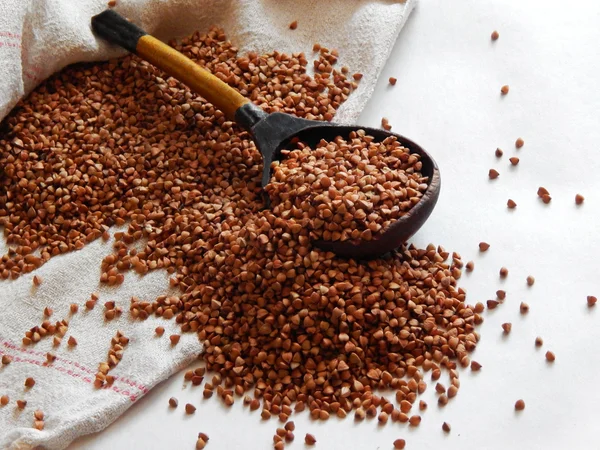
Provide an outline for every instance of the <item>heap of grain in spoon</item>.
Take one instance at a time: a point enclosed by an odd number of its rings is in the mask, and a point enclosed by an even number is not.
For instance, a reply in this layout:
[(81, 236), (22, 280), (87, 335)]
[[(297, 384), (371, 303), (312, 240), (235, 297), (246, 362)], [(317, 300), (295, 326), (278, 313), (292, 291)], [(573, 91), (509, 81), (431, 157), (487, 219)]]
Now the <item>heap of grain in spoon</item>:
[(274, 171), (271, 183), (265, 187), (271, 199), (273, 212), (285, 220), (291, 232), (297, 234), (308, 227), (311, 240), (321, 239), (329, 241), (370, 241), (395, 221), (407, 213), (421, 198), (427, 187), (428, 178), (420, 173), (422, 165), (419, 155), (404, 147), (392, 135), (379, 143), (361, 129), (345, 138), (339, 136), (331, 141), (321, 140), (313, 149), (301, 142), (297, 142), (297, 150), (284, 151), (286, 158), (273, 164)]

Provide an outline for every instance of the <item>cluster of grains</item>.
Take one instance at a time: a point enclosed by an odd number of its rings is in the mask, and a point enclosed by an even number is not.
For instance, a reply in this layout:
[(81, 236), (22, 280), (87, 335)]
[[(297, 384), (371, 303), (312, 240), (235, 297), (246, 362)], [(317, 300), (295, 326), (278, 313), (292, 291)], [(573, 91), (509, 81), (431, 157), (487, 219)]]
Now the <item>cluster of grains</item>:
[(547, 204), (550, 203), (551, 199), (551, 197), (547, 189), (543, 187), (539, 187), (537, 193), (538, 197), (545, 203)]
[(271, 200), (273, 213), (286, 222), (286, 226), (293, 237), (309, 232), (308, 236), (312, 240), (342, 241), (371, 240), (406, 213), (419, 202), (427, 187), (428, 178), (419, 173), (422, 167), (419, 155), (404, 147), (392, 135), (379, 143), (362, 130), (350, 133), (347, 140), (339, 136), (331, 141), (321, 140), (314, 149), (297, 142), (298, 149), (285, 152), (285, 159), (274, 165), (272, 182), (265, 188)]
[[(129, 57), (101, 64), (74, 66), (52, 77), (23, 100), (3, 122), (0, 146), (0, 225), (11, 248), (0, 259), (0, 279), (15, 278), (39, 267), (54, 256), (81, 248), (105, 234), (110, 226), (131, 221), (134, 228), (119, 243), (127, 244), (136, 239), (156, 235), (162, 242), (172, 226), (182, 226), (173, 218), (197, 215), (199, 230), (189, 236), (202, 240), (216, 234), (227, 217), (255, 212), (264, 206), (260, 193), (261, 156), (247, 133), (241, 131), (217, 109), (151, 65), (134, 57)], [(319, 47), (313, 77), (306, 73), (307, 59), (303, 53), (288, 55), (280, 53), (240, 55), (221, 30), (215, 29), (204, 35), (195, 34), (176, 45), (177, 49), (235, 88), (268, 112), (281, 111), (309, 119), (331, 120), (335, 112), (357, 85), (347, 77), (348, 68), (336, 69), (337, 51)], [(121, 246), (117, 250), (117, 260), (106, 260), (102, 281), (112, 285), (122, 282), (122, 271), (132, 268), (141, 273), (158, 268), (174, 268), (181, 265), (177, 256), (151, 246), (139, 252)]]
[(129, 344), (129, 339), (118, 330), (115, 335), (111, 340), (111, 346), (108, 353), (106, 362), (99, 363), (97, 374), (95, 375), (94, 386), (97, 388), (101, 388), (106, 385), (111, 386), (115, 380), (114, 376), (108, 374), (108, 372), (116, 367), (122, 359), (124, 348)]
[[(376, 418), (378, 405), (395, 420), (402, 420), (399, 412), (389, 401), (373, 392), (377, 388), (396, 388), (396, 400), (411, 406), (425, 389), (424, 372), (431, 371), (434, 378), (439, 379), (442, 367), (450, 369), (454, 395), (458, 387), (457, 359), (465, 368), (470, 362), (468, 353), (474, 349), (478, 338), (474, 326), (482, 321), (481, 317), (464, 303), (464, 292), (455, 286), (460, 270), (444, 262), (449, 254), (432, 246), (425, 250), (408, 248), (387, 258), (364, 263), (336, 259), (333, 255), (312, 250), (307, 253), (296, 243), (297, 252), (291, 252), (280, 236), (274, 234), (270, 242), (280, 242), (269, 251), (269, 245), (255, 246), (234, 258), (230, 247), (238, 244), (235, 238), (218, 253), (204, 255), (195, 272), (177, 276), (186, 292), (179, 298), (160, 298), (150, 304), (154, 314), (163, 315), (165, 310), (172, 310), (184, 330), (196, 330), (205, 345), (204, 357), (208, 369), (220, 372), (205, 389), (210, 397), (215, 386), (226, 385), (219, 392), (225, 404), (232, 403), (235, 395), (253, 389), (255, 399), (247, 399), (251, 410), (263, 407), (263, 419), (276, 415), (285, 422), (291, 413), (294, 402), (296, 412), (309, 407), (312, 417), (325, 420), (332, 414), (342, 416), (354, 409)], [(214, 260), (218, 256), (235, 264), (222, 264), (214, 271)], [(237, 235), (249, 239), (250, 230), (241, 227)], [(409, 423), (417, 426), (420, 419), (416, 415)], [(460, 261), (455, 254), (455, 265)]]
[(205, 448), (209, 440), (209, 436), (206, 433), (200, 432), (197, 439), (196, 444), (196, 448), (197, 450), (201, 450)]
[[(293, 433), (295, 429), (295, 425), (293, 421), (285, 423), (284, 428), (277, 428), (275, 435), (273, 437), (274, 449), (284, 449), (284, 443), (289, 443), (293, 441), (295, 437)], [(305, 438), (305, 442), (307, 445), (314, 445), (316, 440), (312, 441), (312, 444), (308, 434), (307, 434)]]
[(113, 318), (119, 317), (122, 313), (122, 309), (120, 306), (116, 306), (114, 301), (109, 301), (104, 304), (105, 310), (105, 314), (104, 312), (105, 319), (109, 321), (115, 319)]
[(205, 368), (201, 367), (193, 370), (189, 370), (185, 372), (184, 379), (187, 381), (191, 381), (192, 385), (195, 386), (199, 386), (202, 382), (204, 379), (205, 372)]
[[(41, 325), (32, 327), (29, 331), (26, 332), (22, 340), (23, 345), (31, 345), (37, 343), (43, 338), (53, 336), (53, 342), (54, 346), (60, 345), (62, 338), (67, 332), (69, 323), (67, 319), (63, 319), (62, 321), (57, 321), (54, 325), (48, 320), (44, 320)], [(47, 316), (50, 314), (44, 314)]]
[(45, 425), (44, 418), (44, 412), (40, 410), (36, 410), (34, 413), (34, 425), (33, 423), (34, 428), (38, 429), (39, 430), (43, 430)]
[[(88, 311), (89, 311), (93, 310), (100, 296), (96, 293), (92, 293), (89, 299), (85, 302), (85, 306)], [(73, 313), (77, 312), (79, 306), (75, 305), (71, 305), (70, 310)]]

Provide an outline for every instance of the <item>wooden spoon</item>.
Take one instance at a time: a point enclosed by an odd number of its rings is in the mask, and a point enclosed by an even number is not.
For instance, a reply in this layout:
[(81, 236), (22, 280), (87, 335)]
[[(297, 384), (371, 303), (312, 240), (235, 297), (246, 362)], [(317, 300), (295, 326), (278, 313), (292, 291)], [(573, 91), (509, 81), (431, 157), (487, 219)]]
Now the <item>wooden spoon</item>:
[(338, 125), (333, 123), (303, 119), (284, 113), (268, 114), (234, 89), (171, 47), (148, 34), (113, 10), (107, 10), (91, 19), (92, 29), (97, 35), (134, 53), (190, 87), (195, 92), (217, 107), (231, 120), (250, 132), (263, 158), (262, 187), (267, 186), (271, 177), (271, 162), (282, 159), (280, 151), (295, 137), (310, 146), (314, 146), (322, 139), (331, 140), (338, 136), (347, 137), (351, 131), (362, 129), (377, 141), (382, 141), (389, 136), (395, 136), (399, 143), (421, 156), (422, 166), (421, 173), (429, 178), (428, 186), (420, 201), (405, 214), (369, 241), (318, 241), (313, 243), (323, 250), (333, 252), (340, 256), (357, 259), (378, 257), (399, 247), (421, 227), (431, 213), (438, 199), (440, 190), (440, 174), (436, 163), (424, 149), (403, 136), (383, 130), (357, 126)]

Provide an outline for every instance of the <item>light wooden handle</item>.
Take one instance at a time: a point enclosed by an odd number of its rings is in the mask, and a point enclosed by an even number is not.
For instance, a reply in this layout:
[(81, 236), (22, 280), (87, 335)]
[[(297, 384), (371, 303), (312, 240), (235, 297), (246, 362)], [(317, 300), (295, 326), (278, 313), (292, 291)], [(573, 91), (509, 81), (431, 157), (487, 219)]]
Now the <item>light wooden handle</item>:
[(185, 84), (219, 109), (231, 120), (235, 120), (235, 113), (242, 106), (251, 102), (227, 84), (176, 50), (148, 34), (113, 10), (109, 9), (92, 18), (91, 23), (94, 32), (110, 42), (118, 45), (136, 54)]
[(235, 120), (235, 113), (240, 107), (250, 101), (227, 84), (176, 50), (150, 35), (144, 35), (137, 41), (136, 54), (185, 84), (219, 109), (231, 120)]

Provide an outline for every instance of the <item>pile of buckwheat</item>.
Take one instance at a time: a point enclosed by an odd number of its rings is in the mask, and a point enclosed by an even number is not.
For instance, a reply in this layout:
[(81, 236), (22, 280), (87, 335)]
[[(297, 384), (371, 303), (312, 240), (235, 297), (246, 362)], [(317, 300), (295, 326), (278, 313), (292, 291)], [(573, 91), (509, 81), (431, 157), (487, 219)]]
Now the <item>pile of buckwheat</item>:
[[(203, 355), (208, 370), (218, 373), (203, 386), (205, 398), (215, 391), (230, 406), (241, 395), (252, 410), (261, 408), (264, 419), (276, 414), (284, 423), (293, 412), (308, 408), (314, 418), (327, 419), (332, 413), (342, 417), (354, 410), (356, 419), (376, 417), (418, 425), (421, 416), (408, 414), (427, 384), (426, 371), (435, 382), (444, 368), (450, 370), (450, 395), (440, 392), (439, 404), (443, 407), (459, 388), (457, 362), (466, 367), (479, 337), (474, 327), (482, 321), (478, 311), (465, 303), (465, 292), (456, 286), (462, 267), (460, 256), (430, 244), (425, 250), (406, 246), (386, 257), (366, 262), (342, 259), (312, 247), (311, 239), (368, 239), (416, 204), (426, 187), (418, 157), (392, 139), (378, 143), (360, 133), (321, 143), (315, 151), (300, 147), (275, 169), (274, 182), (269, 189), (275, 208), (265, 210), (260, 183), (262, 160), (249, 135), (227, 120), (219, 110), (149, 64), (130, 56), (106, 63), (73, 66), (51, 78), (20, 103), (3, 124), (0, 147), (0, 221), (8, 242), (14, 245), (0, 261), (0, 279), (16, 278), (41, 266), (53, 256), (79, 249), (108, 233), (111, 225), (128, 223), (128, 231), (117, 233), (114, 253), (102, 261), (102, 282), (119, 285), (127, 271), (142, 273), (161, 268), (172, 274), (171, 285), (180, 288), (181, 295), (154, 299), (132, 299), (128, 314), (141, 320), (153, 315), (177, 321), (183, 331), (195, 332), (205, 347)], [(174, 46), (269, 112), (282, 111), (311, 119), (330, 120), (357, 85), (346, 68), (336, 69), (337, 53), (320, 46), (313, 77), (306, 74), (307, 58), (302, 54), (240, 55), (219, 29), (205, 35), (195, 34)], [(381, 388), (394, 388), (394, 399), (383, 398), (374, 392)], [(135, 241), (146, 242), (142, 251), (131, 246)]]

